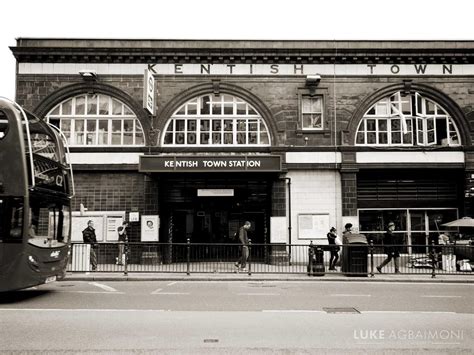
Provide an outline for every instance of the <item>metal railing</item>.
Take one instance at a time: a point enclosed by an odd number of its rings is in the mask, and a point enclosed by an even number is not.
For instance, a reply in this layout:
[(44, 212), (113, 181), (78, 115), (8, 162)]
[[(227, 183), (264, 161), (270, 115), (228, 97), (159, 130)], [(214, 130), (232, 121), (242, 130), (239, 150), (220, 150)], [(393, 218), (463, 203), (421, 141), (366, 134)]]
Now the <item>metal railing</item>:
[[(250, 274), (299, 274), (318, 275), (339, 273), (357, 276), (373, 276), (379, 273), (426, 274), (434, 276), (438, 274), (472, 274), (470, 263), (473, 259), (474, 247), (469, 245), (395, 245), (349, 244), (340, 246), (288, 244), (248, 244), (249, 255), (244, 269), (235, 266), (240, 259), (243, 247), (238, 244), (220, 244), (188, 243), (98, 243), (91, 249), (96, 253), (97, 265), (96, 272), (179, 273), (231, 273), (242, 272)], [(91, 244), (73, 243), (72, 252), (67, 271), (78, 272), (93, 271), (90, 262)], [(389, 252), (399, 251), (400, 256), (389, 260), (384, 264)], [(330, 270), (331, 253), (335, 256), (337, 250), (338, 260)], [(123, 245), (124, 254), (119, 256), (120, 246)]]

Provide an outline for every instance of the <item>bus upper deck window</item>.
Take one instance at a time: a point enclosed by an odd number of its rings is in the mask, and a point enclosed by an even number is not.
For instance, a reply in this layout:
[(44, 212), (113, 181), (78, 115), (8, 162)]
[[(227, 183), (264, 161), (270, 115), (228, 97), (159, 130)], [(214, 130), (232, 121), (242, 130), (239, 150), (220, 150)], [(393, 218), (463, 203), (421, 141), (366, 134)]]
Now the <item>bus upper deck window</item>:
[(1, 139), (6, 136), (6, 135), (8, 131), (8, 120), (6, 114), (2, 111), (0, 109), (0, 139)]

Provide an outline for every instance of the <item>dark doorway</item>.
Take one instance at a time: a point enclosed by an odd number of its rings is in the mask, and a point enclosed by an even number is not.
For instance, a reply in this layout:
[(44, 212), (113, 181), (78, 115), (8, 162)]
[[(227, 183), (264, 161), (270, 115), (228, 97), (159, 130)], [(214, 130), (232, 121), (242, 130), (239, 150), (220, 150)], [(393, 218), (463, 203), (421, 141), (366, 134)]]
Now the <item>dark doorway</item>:
[[(269, 241), (269, 232), (268, 228), (271, 211), (271, 197), (272, 181), (277, 178), (272, 174), (215, 174), (194, 174), (187, 176), (170, 174), (165, 176), (160, 175), (160, 215), (162, 220), (160, 234), (162, 241), (177, 243), (185, 243), (189, 237), (191, 243), (236, 243), (232, 236), (244, 222), (248, 220), (252, 223), (252, 228), (248, 231), (253, 243), (265, 243)], [(198, 190), (226, 190), (227, 196), (198, 196)]]

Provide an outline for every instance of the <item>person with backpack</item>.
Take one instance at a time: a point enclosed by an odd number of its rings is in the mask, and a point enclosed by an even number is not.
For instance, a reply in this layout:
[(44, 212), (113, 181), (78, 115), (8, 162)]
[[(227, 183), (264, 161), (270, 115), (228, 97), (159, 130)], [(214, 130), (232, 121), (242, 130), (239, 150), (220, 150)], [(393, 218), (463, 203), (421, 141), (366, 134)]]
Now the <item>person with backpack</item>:
[(237, 262), (235, 264), (236, 269), (237, 267), (237, 272), (241, 271), (243, 272), (247, 272), (246, 265), (249, 254), (249, 241), (247, 233), (251, 226), (251, 223), (247, 220), (241, 228), (240, 226), (238, 237), (241, 244), (241, 256)]

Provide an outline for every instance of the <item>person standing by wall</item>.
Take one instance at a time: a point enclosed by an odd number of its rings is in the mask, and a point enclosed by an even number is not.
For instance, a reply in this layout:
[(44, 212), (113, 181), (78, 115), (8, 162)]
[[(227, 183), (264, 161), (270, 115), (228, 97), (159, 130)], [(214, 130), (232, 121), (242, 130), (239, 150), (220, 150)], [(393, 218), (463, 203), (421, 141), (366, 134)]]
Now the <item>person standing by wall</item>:
[(239, 233), (239, 240), (241, 244), (241, 256), (239, 260), (235, 263), (236, 269), (237, 267), (237, 272), (241, 271), (243, 272), (247, 272), (246, 265), (249, 254), (249, 241), (247, 233), (251, 226), (251, 223), (247, 220), (241, 228), (240, 226)]
[(92, 270), (95, 271), (97, 270), (97, 257), (96, 250), (98, 246), (94, 227), (93, 228), (94, 224), (92, 220), (87, 221), (87, 228), (86, 228), (82, 231), (83, 237), (83, 242), (91, 245), (90, 250), (90, 263), (92, 266)]
[(332, 227), (327, 235), (328, 243), (330, 246), (330, 255), (329, 270), (336, 270), (336, 264), (339, 259), (339, 252), (340, 248), (337, 243), (337, 241), (338, 237), (336, 232), (337, 232), (335, 227)]
[(116, 264), (119, 265), (123, 265), (125, 257), (124, 253), (125, 251), (125, 244), (128, 243), (128, 239), (127, 230), (128, 224), (125, 220), (119, 228), (118, 226), (118, 255), (116, 259)]
[(387, 258), (380, 265), (376, 267), (379, 273), (382, 273), (382, 268), (390, 262), (393, 258), (395, 269), (395, 273), (399, 273), (399, 260), (401, 249), (401, 241), (399, 236), (394, 233), (395, 227), (394, 222), (389, 222), (386, 233), (384, 237), (384, 250), (387, 255)]

